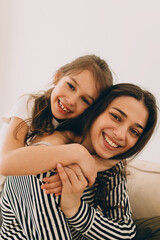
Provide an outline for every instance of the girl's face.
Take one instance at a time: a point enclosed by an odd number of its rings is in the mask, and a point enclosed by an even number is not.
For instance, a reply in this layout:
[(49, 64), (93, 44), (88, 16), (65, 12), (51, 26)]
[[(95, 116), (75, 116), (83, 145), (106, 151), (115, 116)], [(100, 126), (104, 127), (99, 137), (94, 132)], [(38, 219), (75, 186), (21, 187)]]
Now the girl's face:
[(127, 151), (134, 146), (142, 133), (146, 125), (148, 118), (148, 110), (144, 105), (142, 101), (137, 101), (134, 97), (122, 96), (113, 100), (104, 112), (96, 119), (92, 125), (90, 132), (90, 136), (92, 148), (98, 155), (104, 158), (110, 158), (116, 155), (121, 154)]
[(63, 76), (57, 83), (51, 94), (51, 111), (55, 118), (59, 119), (63, 119), (74, 118), (78, 116), (86, 110), (93, 102), (99, 95), (95, 85), (95, 80), (91, 72), (87, 70), (84, 70), (84, 71), (66, 76)]

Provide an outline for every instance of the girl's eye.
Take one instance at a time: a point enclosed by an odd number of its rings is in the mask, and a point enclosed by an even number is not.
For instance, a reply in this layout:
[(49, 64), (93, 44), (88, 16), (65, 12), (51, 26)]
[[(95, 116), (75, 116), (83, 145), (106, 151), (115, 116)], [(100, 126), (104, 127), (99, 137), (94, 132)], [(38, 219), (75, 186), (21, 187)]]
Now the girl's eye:
[(130, 129), (131, 132), (134, 136), (139, 137), (140, 135), (140, 133), (136, 130), (134, 129)]
[(90, 102), (84, 97), (82, 97), (83, 102), (87, 104), (88, 105), (90, 105)]
[(70, 89), (75, 90), (74, 86), (70, 83), (68, 81), (67, 83)]
[(121, 119), (118, 115), (111, 113), (111, 115), (114, 119), (115, 120), (119, 122), (121, 121)]

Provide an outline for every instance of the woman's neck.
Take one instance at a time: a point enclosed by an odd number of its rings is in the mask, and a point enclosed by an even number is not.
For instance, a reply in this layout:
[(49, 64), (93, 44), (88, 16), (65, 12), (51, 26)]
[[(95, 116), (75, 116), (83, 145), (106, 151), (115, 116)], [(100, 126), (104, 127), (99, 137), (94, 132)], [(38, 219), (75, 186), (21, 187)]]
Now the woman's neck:
[(87, 133), (82, 143), (82, 144), (90, 153), (90, 154), (94, 155), (92, 154), (96, 154), (94, 148), (93, 148), (91, 140), (90, 135), (91, 134)]

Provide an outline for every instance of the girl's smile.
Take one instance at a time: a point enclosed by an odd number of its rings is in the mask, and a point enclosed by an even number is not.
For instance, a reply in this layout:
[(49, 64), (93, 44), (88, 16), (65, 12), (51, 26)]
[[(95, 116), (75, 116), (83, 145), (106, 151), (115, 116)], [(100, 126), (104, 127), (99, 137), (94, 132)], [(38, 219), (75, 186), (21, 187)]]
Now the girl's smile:
[(61, 78), (60, 78), (52, 92), (51, 97), (51, 107), (52, 113), (56, 119), (61, 119), (74, 118), (78, 116), (82, 113), (92, 104), (94, 100), (98, 97), (99, 93), (95, 85), (95, 80), (92, 73), (88, 70), (84, 70), (80, 72), (80, 73), (68, 75)]
[(61, 102), (59, 98), (58, 100), (58, 110), (63, 114), (71, 113), (72, 112), (70, 108), (66, 106), (66, 103), (65, 105), (62, 101)]
[(84, 143), (85, 147), (89, 146), (89, 150), (93, 153), (95, 153), (103, 158), (109, 158), (127, 151), (135, 145), (143, 131), (147, 122), (148, 116), (148, 111), (142, 102), (135, 99), (136, 98), (125, 96), (120, 96), (122, 97), (115, 98), (103, 113), (99, 115), (99, 117), (94, 121), (90, 130), (90, 135)]

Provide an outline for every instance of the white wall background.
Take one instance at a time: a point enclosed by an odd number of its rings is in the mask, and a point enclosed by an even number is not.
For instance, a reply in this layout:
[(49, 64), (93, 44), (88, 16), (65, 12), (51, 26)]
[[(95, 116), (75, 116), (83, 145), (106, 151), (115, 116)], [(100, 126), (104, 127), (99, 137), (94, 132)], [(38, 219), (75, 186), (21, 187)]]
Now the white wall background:
[[(51, 82), (54, 72), (62, 65), (82, 55), (89, 54), (94, 54), (98, 55), (106, 60), (116, 75), (116, 82), (130, 82), (143, 86), (151, 91), (156, 95), (159, 106), (160, 100), (160, 6), (160, 0), (154, 0), (66, 0), (0, 0), (0, 115), (3, 115), (13, 104), (20, 95), (44, 88), (47, 84)], [(149, 161), (160, 161), (160, 129), (158, 128), (147, 147), (138, 158)]]

